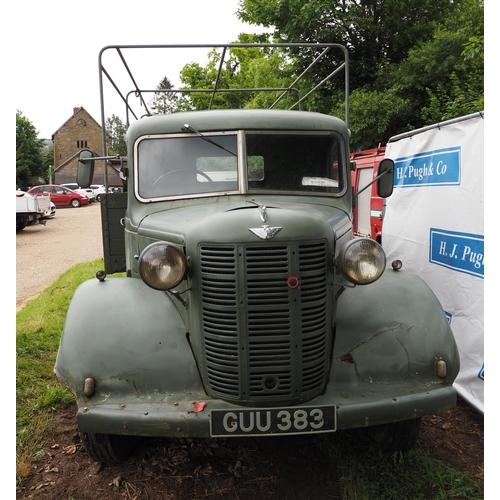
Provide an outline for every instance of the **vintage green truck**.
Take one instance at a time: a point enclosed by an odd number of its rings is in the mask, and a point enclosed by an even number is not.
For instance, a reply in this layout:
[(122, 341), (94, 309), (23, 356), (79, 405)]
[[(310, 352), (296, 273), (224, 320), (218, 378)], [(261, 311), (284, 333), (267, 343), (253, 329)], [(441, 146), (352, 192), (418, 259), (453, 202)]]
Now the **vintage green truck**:
[[(355, 428), (368, 428), (386, 449), (406, 450), (416, 443), (422, 416), (454, 408), (457, 395), (452, 385), (460, 366), (455, 340), (438, 299), (419, 277), (404, 271), (404, 256), (387, 267), (383, 248), (371, 238), (354, 238), (348, 120), (298, 109), (212, 109), (143, 117), (133, 122), (127, 130), (128, 153), (124, 193), (106, 194), (101, 198), (105, 268), (77, 288), (69, 307), (55, 367), (56, 378), (76, 395), (78, 427), (86, 450), (98, 462), (115, 463), (126, 459), (141, 436), (206, 438), (330, 433)], [(86, 150), (80, 154), (78, 184), (91, 185), (95, 161), (107, 161)], [(385, 198), (393, 192), (393, 161), (386, 158), (379, 167), (378, 194)], [(90, 330), (85, 319), (91, 315), (103, 319)], [(334, 44), (318, 44), (318, 51), (340, 48)], [(102, 50), (123, 50), (128, 47), (113, 46)], [(254, 45), (283, 48), (282, 44)], [(108, 277), (122, 271), (126, 276)]]

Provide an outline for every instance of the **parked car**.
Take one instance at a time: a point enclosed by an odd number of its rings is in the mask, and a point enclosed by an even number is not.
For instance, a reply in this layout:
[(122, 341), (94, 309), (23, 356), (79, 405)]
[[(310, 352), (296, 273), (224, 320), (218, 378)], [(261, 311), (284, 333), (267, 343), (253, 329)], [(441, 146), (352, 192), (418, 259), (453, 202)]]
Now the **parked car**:
[(74, 183), (63, 183), (65, 184), (61, 184), (61, 186), (65, 187), (81, 194), (86, 196), (89, 200), (89, 204), (95, 201), (96, 200), (96, 196), (94, 192), (90, 187), (88, 188), (81, 188), (78, 184)]
[(89, 201), (88, 197), (63, 186), (57, 185), (42, 185), (31, 188), (28, 192), (29, 194), (50, 196), (51, 201), (58, 207), (66, 206), (79, 207), (82, 205), (88, 205)]
[(104, 185), (90, 185), (90, 187), (93, 191), (96, 197), (96, 201), (100, 201), (100, 195), (106, 193), (106, 189)]
[(48, 218), (51, 218), (55, 216), (56, 212), (56, 205), (51, 201), (49, 210), (45, 212), (45, 216)]

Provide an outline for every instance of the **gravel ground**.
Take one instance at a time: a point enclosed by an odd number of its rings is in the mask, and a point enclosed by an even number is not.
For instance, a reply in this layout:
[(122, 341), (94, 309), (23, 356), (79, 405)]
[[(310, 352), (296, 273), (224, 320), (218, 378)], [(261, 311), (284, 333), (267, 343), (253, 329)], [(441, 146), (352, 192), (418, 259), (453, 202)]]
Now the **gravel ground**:
[(63, 273), (78, 263), (87, 262), (103, 257), (103, 251), (101, 229), (100, 206), (98, 202), (78, 208), (57, 208), (55, 217), (47, 221), (45, 226), (39, 224), (27, 227), (16, 234), (16, 312), (38, 296), (42, 291), (50, 285)]

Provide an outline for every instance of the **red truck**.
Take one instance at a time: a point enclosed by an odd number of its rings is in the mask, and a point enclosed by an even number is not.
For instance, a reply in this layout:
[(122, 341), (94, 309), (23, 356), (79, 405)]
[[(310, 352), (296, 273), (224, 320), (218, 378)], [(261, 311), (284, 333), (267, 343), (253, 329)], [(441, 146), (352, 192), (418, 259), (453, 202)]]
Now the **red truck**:
[(380, 146), (375, 148), (351, 153), (350, 161), (355, 163), (355, 167), (352, 171), (352, 185), (354, 190), (355, 200), (353, 215), (353, 222), (354, 234), (357, 236), (365, 236), (370, 237), (380, 243), (382, 238), (382, 217), (383, 199), (377, 196), (377, 192), (376, 183), (371, 184), (371, 187), (367, 187), (378, 174), (378, 169), (380, 161), (384, 159), (386, 146)]

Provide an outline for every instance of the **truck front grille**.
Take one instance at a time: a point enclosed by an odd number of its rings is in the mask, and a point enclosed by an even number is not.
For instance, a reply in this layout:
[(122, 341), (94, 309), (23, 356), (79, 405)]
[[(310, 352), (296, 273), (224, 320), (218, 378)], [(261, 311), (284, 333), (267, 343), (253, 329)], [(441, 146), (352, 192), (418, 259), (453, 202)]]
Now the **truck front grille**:
[[(242, 403), (301, 401), (312, 398), (323, 390), (328, 369), (328, 359), (331, 309), (329, 305), (327, 287), (327, 246), (325, 240), (309, 243), (252, 245), (246, 246), (200, 245), (202, 308), (202, 330), (206, 364), (204, 368), (209, 391), (213, 396)], [(294, 289), (290, 277), (298, 277), (299, 285)]]

